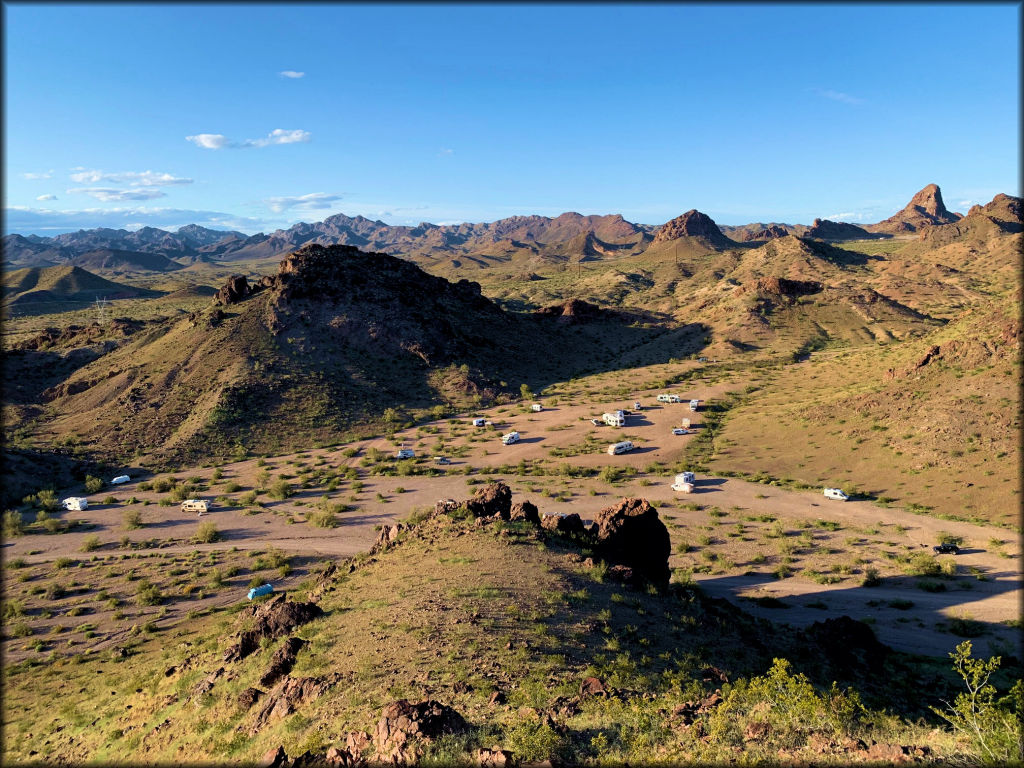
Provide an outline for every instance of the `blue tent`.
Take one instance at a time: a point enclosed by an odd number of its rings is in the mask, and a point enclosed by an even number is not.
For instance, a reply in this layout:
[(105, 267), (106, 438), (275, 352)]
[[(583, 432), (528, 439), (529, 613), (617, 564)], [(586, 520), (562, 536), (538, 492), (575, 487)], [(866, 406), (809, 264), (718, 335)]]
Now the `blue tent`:
[(269, 584), (265, 583), (263, 585), (250, 589), (248, 593), (248, 599), (251, 600), (255, 597), (271, 594), (273, 591), (273, 587)]

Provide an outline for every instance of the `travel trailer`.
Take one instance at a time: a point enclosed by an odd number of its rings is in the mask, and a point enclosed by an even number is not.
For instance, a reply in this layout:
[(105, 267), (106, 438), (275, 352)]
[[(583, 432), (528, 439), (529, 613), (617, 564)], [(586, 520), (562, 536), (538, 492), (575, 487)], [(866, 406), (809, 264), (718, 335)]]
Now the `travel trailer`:
[(65, 510), (74, 511), (82, 511), (88, 509), (88, 500), (84, 497), (70, 497), (62, 500), (62, 505)]
[(609, 446), (606, 452), (610, 455), (615, 455), (625, 453), (633, 450), (635, 446), (631, 441), (622, 441)]
[(195, 499), (187, 499), (181, 502), (181, 512), (195, 512), (201, 515), (208, 511), (209, 506), (207, 500)]
[(682, 402), (680, 396), (673, 394), (661, 394), (656, 397), (658, 402), (669, 403), (677, 403)]
[(620, 412), (616, 412), (614, 413), (604, 413), (602, 417), (603, 422), (610, 426), (621, 427), (625, 426), (625, 416)]
[(517, 430), (509, 433), (502, 436), (502, 443), (505, 445), (511, 445), (516, 443), (520, 441), (520, 436)]
[(825, 488), (823, 493), (826, 498), (845, 501), (849, 498), (841, 489), (835, 488)]

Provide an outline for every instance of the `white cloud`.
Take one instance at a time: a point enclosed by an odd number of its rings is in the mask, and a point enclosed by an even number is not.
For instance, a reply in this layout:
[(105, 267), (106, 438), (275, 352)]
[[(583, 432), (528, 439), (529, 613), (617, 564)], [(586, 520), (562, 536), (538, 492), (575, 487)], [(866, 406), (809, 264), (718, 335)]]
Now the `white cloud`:
[(143, 186), (145, 187), (190, 184), (194, 182), (191, 178), (175, 177), (167, 173), (159, 173), (147, 170), (142, 172), (105, 172), (97, 170), (75, 169), (77, 172), (71, 174), (71, 180), (81, 183), (97, 183), (101, 182), (118, 183), (127, 183), (135, 187)]
[(147, 200), (167, 196), (164, 192), (154, 189), (133, 189), (123, 190), (111, 188), (93, 187), (86, 187), (82, 188), (71, 188), (66, 190), (67, 193), (85, 194), (103, 202), (118, 202), (134, 200)]
[(963, 209), (968, 209), (973, 206), (979, 204), (978, 201), (972, 200), (963, 200), (956, 203), (956, 207)]
[(443, 157), (446, 156), (450, 156), (454, 154), (454, 150), (449, 148), (443, 148), (439, 151), (438, 155)]
[(185, 137), (187, 140), (202, 148), (211, 149), (259, 147), (281, 144), (303, 143), (311, 141), (311, 133), (301, 129), (274, 129), (266, 137), (255, 139), (246, 139), (241, 142), (229, 139), (221, 134), (199, 134)]
[(333, 203), (343, 199), (340, 195), (321, 193), (311, 193), (303, 196), (282, 196), (267, 198), (261, 201), (271, 210), (277, 213), (291, 209), (306, 211), (329, 209)]
[(298, 79), (304, 77), (305, 72), (290, 70), (284, 70), (279, 73), (279, 75), (285, 78), (294, 79)]
[(56, 195), (50, 194), (44, 194), (34, 198), (38, 201), (49, 201), (58, 199)]
[(266, 138), (245, 140), (241, 146), (249, 146), (260, 147), (277, 144), (286, 144), (310, 142), (311, 134), (305, 130), (297, 129), (293, 130), (275, 129)]
[(43, 180), (52, 178), (54, 171), (50, 169), (49, 171), (36, 173), (34, 172), (27, 172), (21, 174), (24, 179), (29, 180)]
[(823, 89), (815, 88), (811, 90), (828, 99), (854, 105), (859, 105), (865, 103), (865, 99), (842, 92), (831, 89)]
[(195, 144), (196, 146), (207, 149), (221, 149), (232, 145), (224, 135), (218, 134), (209, 134), (203, 133), (198, 135), (187, 136), (186, 140)]

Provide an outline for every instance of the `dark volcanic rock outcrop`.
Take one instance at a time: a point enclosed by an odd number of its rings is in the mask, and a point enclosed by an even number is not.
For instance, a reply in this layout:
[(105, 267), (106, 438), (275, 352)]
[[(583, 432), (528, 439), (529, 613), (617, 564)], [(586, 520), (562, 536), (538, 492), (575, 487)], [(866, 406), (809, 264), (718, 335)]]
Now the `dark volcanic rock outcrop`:
[(768, 225), (762, 229), (751, 232), (744, 233), (743, 241), (757, 241), (775, 239), (785, 237), (791, 233), (784, 228), (776, 225)]
[(998, 193), (987, 205), (976, 205), (971, 208), (966, 216), (953, 223), (927, 228), (920, 231), (919, 238), (931, 246), (938, 247), (965, 238), (984, 240), (994, 237), (1024, 232), (1024, 217), (1020, 198)]
[(510, 489), (504, 482), (496, 482), (485, 486), (477, 490), (472, 498), (466, 502), (466, 509), (476, 517), (488, 517), (497, 516), (504, 520), (510, 520), (512, 506)]
[(701, 238), (710, 245), (716, 248), (729, 248), (736, 244), (726, 237), (711, 218), (695, 209), (691, 209), (677, 218), (673, 219), (662, 226), (655, 236), (652, 245), (685, 237)]
[(372, 736), (377, 758), (387, 764), (404, 764), (417, 762), (422, 753), (421, 741), (435, 739), (443, 735), (461, 732), (467, 728), (466, 720), (454, 709), (437, 701), (429, 700), (413, 703), (403, 699), (386, 706)]
[(597, 526), (595, 552), (607, 561), (624, 565), (640, 573), (657, 586), (664, 587), (668, 585), (670, 574), (668, 563), (670, 552), (670, 541), (667, 529), (655, 509), (645, 499), (625, 498), (615, 505), (602, 510), (595, 521)]
[[(758, 293), (777, 296), (792, 297), (817, 293), (823, 289), (822, 284), (816, 281), (805, 281), (774, 277), (758, 278), (751, 288)], [(751, 289), (744, 285), (739, 291), (744, 292)]]
[(283, 592), (273, 599), (250, 610), (255, 619), (252, 629), (241, 632), (237, 637), (237, 642), (226, 651), (223, 660), (229, 662), (240, 660), (245, 658), (258, 649), (263, 638), (273, 639), (285, 635), (293, 629), (323, 615), (323, 611), (314, 603), (309, 602), (305, 603), (286, 601)]

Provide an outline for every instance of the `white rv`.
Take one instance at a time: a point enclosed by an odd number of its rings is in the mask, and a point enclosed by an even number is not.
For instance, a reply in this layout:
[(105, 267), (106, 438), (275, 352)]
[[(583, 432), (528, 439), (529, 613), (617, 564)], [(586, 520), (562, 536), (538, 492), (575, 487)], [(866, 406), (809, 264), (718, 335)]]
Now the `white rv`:
[(532, 403), (531, 410), (534, 412), (541, 412), (543, 409), (542, 405), (538, 403), (534, 403), (533, 405)]
[(695, 484), (695, 473), (688, 471), (676, 474), (674, 482), (671, 487), (674, 490), (688, 493), (693, 491)]
[(675, 394), (659, 394), (656, 398), (658, 402), (669, 403), (677, 403), (682, 402), (680, 396)]
[(509, 433), (502, 436), (502, 443), (505, 445), (511, 445), (516, 443), (520, 441), (520, 436), (517, 430)]
[(481, 427), (485, 425), (485, 420), (482, 418), (474, 418), (472, 421), (472, 426), (477, 427)]
[(691, 399), (689, 403), (689, 410), (692, 412), (697, 412), (698, 410), (700, 401), (697, 399)]
[(849, 498), (845, 492), (837, 488), (825, 488), (823, 493), (826, 498), (845, 501)]
[(209, 511), (209, 505), (206, 500), (198, 499), (187, 499), (181, 502), (181, 512), (195, 512), (200, 515)]
[(625, 453), (633, 450), (635, 446), (631, 441), (622, 441), (609, 446), (606, 452), (610, 455), (615, 455)]
[(130, 475), (121, 475), (113, 478), (109, 483), (113, 485), (127, 483), (130, 479)]
[(65, 510), (72, 511), (82, 511), (88, 509), (88, 499), (84, 497), (70, 497), (62, 500), (62, 505)]
[(413, 450), (409, 449), (401, 449), (396, 452), (395, 458), (400, 460), (414, 458), (415, 454)]
[(602, 417), (603, 422), (610, 426), (621, 427), (625, 426), (625, 416), (620, 412), (616, 412), (614, 413), (604, 413)]

